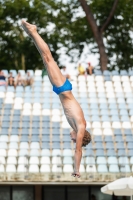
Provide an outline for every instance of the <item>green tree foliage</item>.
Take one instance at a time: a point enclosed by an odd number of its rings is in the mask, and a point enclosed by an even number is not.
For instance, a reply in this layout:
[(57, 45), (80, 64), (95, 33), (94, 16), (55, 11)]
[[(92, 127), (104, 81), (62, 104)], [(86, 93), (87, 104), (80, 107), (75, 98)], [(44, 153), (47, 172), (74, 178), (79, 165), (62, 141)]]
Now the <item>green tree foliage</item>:
[[(42, 61), (39, 54), (31, 41), (24, 33), (20, 26), (20, 19), (25, 18), (30, 22), (37, 25), (39, 33), (48, 44), (56, 61), (59, 63), (59, 55), (58, 51), (62, 46), (66, 47), (66, 52), (75, 62), (82, 53), (85, 44), (93, 43), (94, 45), (90, 52), (96, 53), (99, 51), (93, 35), (93, 33), (84, 13), (78, 0), (69, 0), (65, 1), (61, 0), (16, 0), (0, 0), (0, 64), (1, 68), (5, 68), (9, 69), (14, 68), (18, 69), (23, 68), (23, 69), (32, 68), (43, 68)], [(117, 65), (121, 69), (127, 69), (133, 67), (133, 55), (132, 57), (133, 48), (131, 34), (132, 30), (133, 10), (133, 5), (132, 0), (119, 0), (118, 4), (113, 17), (103, 33), (104, 43), (106, 48), (106, 52), (108, 56), (109, 65), (110, 69), (114, 69)], [(99, 28), (106, 20), (108, 16), (114, 0), (86, 0), (88, 5), (89, 5)], [(116, 54), (116, 58), (112, 63), (112, 57)], [(49, 31), (48, 27), (50, 24), (51, 30)]]
[(58, 55), (56, 52), (58, 49), (57, 39), (60, 35), (59, 31), (55, 31), (54, 28), (49, 33), (47, 30), (48, 25), (52, 22), (55, 14), (58, 9), (58, 3), (52, 0), (44, 0), (46, 1), (36, 0), (0, 0), (0, 43), (1, 41), (0, 50), (0, 64), (1, 68), (11, 69), (14, 68), (18, 69), (41, 68), (43, 67), (42, 61), (38, 52), (37, 52), (33, 42), (31, 42), (30, 38), (25, 35), (20, 25), (21, 23), (20, 19), (24, 18), (30, 22), (37, 25), (38, 30), (49, 45), (53, 54), (54, 58), (58, 61)]

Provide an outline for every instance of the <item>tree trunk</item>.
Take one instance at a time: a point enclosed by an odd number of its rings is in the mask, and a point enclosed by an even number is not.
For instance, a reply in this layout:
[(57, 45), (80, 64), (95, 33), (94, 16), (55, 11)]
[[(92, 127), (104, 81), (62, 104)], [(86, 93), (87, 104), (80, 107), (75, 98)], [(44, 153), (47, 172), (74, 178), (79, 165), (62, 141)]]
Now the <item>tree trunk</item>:
[(24, 54), (21, 54), (21, 59), (22, 69), (25, 70), (25, 58)]
[(100, 56), (100, 63), (101, 69), (102, 71), (107, 70), (108, 59), (107, 55), (105, 51), (105, 46), (104, 45), (102, 33), (98, 32), (100, 33), (96, 36), (95, 37), (96, 41), (98, 45), (99, 52)]

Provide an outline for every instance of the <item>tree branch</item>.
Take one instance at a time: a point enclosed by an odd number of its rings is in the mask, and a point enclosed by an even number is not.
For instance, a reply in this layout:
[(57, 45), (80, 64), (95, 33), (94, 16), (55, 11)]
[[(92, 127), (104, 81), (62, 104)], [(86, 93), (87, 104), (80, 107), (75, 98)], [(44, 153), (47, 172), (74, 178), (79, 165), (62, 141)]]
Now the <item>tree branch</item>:
[(109, 15), (104, 23), (101, 28), (100, 30), (102, 33), (105, 29), (109, 24), (109, 23), (114, 15), (114, 13), (115, 11), (119, 0), (114, 0), (114, 2), (109, 14)]
[(86, 0), (77, 0), (80, 2), (83, 9), (86, 15), (87, 20), (90, 25), (92, 30), (95, 37), (96, 39), (98, 32), (99, 32), (98, 27), (95, 20), (92, 12), (91, 11), (90, 7), (87, 3)]

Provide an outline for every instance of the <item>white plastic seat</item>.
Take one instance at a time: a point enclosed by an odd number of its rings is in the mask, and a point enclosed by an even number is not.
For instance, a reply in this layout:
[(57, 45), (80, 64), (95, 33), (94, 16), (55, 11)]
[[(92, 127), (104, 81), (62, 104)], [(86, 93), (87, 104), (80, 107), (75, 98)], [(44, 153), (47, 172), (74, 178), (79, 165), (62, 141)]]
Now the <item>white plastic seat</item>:
[(17, 149), (9, 149), (8, 152), (8, 156), (12, 156), (17, 157), (18, 155)]
[(28, 142), (20, 142), (20, 149), (29, 149), (29, 145)]
[(23, 105), (23, 109), (26, 110), (26, 109), (31, 110), (32, 108), (32, 107), (31, 103), (24, 103)]
[(123, 122), (122, 124), (122, 128), (127, 129), (132, 128), (131, 123), (129, 122)]
[(24, 156), (29, 154), (27, 149), (22, 148), (21, 150), (20, 148), (18, 155), (20, 156)]
[(130, 173), (131, 171), (130, 166), (126, 164), (127, 165), (124, 165), (120, 166), (120, 171), (124, 173), (124, 172), (127, 173), (125, 172)]
[(107, 165), (101, 164), (99, 165), (98, 166), (97, 171), (100, 173), (107, 173), (108, 171)]
[(39, 165), (39, 158), (37, 157), (30, 157), (29, 162), (29, 164), (35, 164)]
[(26, 165), (20, 164), (19, 164), (17, 168), (17, 172), (19, 173), (23, 173), (27, 172), (27, 170), (25, 166)]
[(7, 164), (9, 165), (6, 165), (6, 172), (9, 173), (16, 173), (16, 169), (15, 165), (11, 164)]
[(124, 156), (120, 157), (119, 158), (118, 160), (120, 165), (127, 164), (129, 164), (129, 161), (127, 157), (122, 157)]
[(94, 128), (93, 131), (93, 135), (102, 135), (102, 129), (98, 128)]
[(38, 149), (31, 149), (30, 152), (30, 156), (40, 156), (40, 153)]
[(28, 109), (24, 110), (23, 109), (22, 115), (26, 116), (30, 116), (31, 114), (31, 110), (26, 110)]
[(64, 157), (67, 156), (72, 156), (73, 154), (72, 150), (68, 149), (64, 149), (63, 151), (63, 155)]
[(7, 164), (12, 164), (16, 165), (17, 164), (17, 160), (16, 157), (8, 157), (7, 160)]
[(62, 167), (58, 165), (54, 164), (52, 167), (52, 172), (57, 173), (62, 173)]
[(63, 164), (73, 164), (73, 160), (72, 157), (64, 157), (63, 160)]
[(89, 172), (94, 173), (98, 170), (96, 170), (96, 166), (94, 165), (87, 165), (86, 168), (86, 172)]
[(5, 168), (3, 164), (0, 164), (0, 173), (4, 173), (5, 172)]
[(19, 139), (18, 135), (11, 135), (10, 138), (10, 142), (19, 142)]
[(46, 157), (41, 157), (40, 162), (42, 164), (50, 164), (50, 157), (48, 157), (44, 156)]
[(52, 154), (52, 156), (61, 156), (61, 150), (59, 149), (53, 149)]
[(58, 156), (54, 156), (53, 158), (52, 156), (52, 164), (58, 164), (56, 165), (61, 164), (62, 164), (61, 159), (62, 158)]
[(40, 149), (40, 147), (39, 142), (31, 142), (30, 147), (30, 149)]
[(133, 156), (131, 157), (130, 158), (130, 164), (133, 165)]
[(121, 123), (119, 122), (113, 122), (112, 124), (112, 128), (121, 128)]
[(78, 170), (82, 173), (86, 172), (85, 171), (85, 168), (83, 164), (80, 164), (80, 169)]
[(50, 150), (48, 149), (42, 149), (41, 152), (41, 156), (50, 156), (51, 154), (50, 155)]
[(32, 165), (29, 165), (29, 173), (39, 173), (39, 169), (38, 165), (34, 165), (36, 164)]
[(8, 148), (10, 149), (14, 149), (12, 148), (17, 149), (18, 149), (18, 143), (16, 142), (10, 142)]
[(41, 115), (41, 110), (33, 110), (32, 113), (32, 115), (39, 116)]
[(118, 165), (112, 164), (109, 166), (109, 172), (114, 173), (119, 173), (119, 170)]
[(70, 165), (66, 164), (68, 165), (64, 165), (63, 168), (63, 172), (66, 173), (72, 173), (73, 171), (73, 166), (69, 164)]
[(0, 156), (5, 157), (7, 156), (6, 149), (0, 149)]
[(18, 159), (18, 164), (23, 164), (24, 165), (28, 163), (27, 157), (25, 156), (20, 156)]
[(95, 163), (95, 158), (93, 157), (86, 157), (85, 162), (87, 164), (93, 165), (92, 164), (94, 165)]
[(99, 156), (98, 158), (97, 156), (96, 163), (99, 164), (106, 164), (106, 158), (104, 157)]
[(102, 124), (102, 128), (111, 128), (111, 123), (109, 122), (103, 122)]
[(113, 132), (111, 128), (105, 128), (103, 131), (103, 135), (113, 135)]
[(92, 128), (101, 128), (101, 122), (93, 122), (92, 124)]
[(57, 115), (53, 116), (52, 115), (51, 121), (54, 122), (60, 122), (61, 121), (61, 117)]
[(0, 165), (3, 164), (5, 164), (6, 163), (5, 158), (6, 157), (0, 157)]
[(43, 109), (42, 111), (42, 115), (46, 116), (50, 116), (51, 114), (51, 110), (49, 109)]
[(109, 164), (118, 164), (118, 162), (117, 157), (113, 156), (109, 156), (111, 157), (108, 157), (107, 162)]
[(1, 135), (0, 138), (0, 142), (8, 142), (9, 138), (7, 135)]
[[(7, 143), (5, 142), (0, 142), (0, 149), (8, 149), (7, 148)], [(1, 151), (2, 150), (0, 150), (0, 151)]]
[(38, 110), (40, 110), (41, 108), (41, 104), (39, 103), (34, 103), (33, 105), (33, 109), (36, 110), (40, 109)]
[(48, 165), (43, 165), (45, 164), (41, 165), (40, 170), (41, 173), (49, 173), (50, 171), (50, 166)]

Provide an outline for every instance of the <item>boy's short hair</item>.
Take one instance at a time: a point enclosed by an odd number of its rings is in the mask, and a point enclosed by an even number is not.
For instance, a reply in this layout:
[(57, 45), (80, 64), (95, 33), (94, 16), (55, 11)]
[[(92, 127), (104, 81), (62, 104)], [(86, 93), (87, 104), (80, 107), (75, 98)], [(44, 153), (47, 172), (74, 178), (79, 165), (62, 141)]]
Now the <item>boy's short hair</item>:
[(91, 137), (90, 133), (86, 130), (85, 129), (85, 133), (83, 138), (82, 147), (84, 147), (90, 143), (91, 141)]

